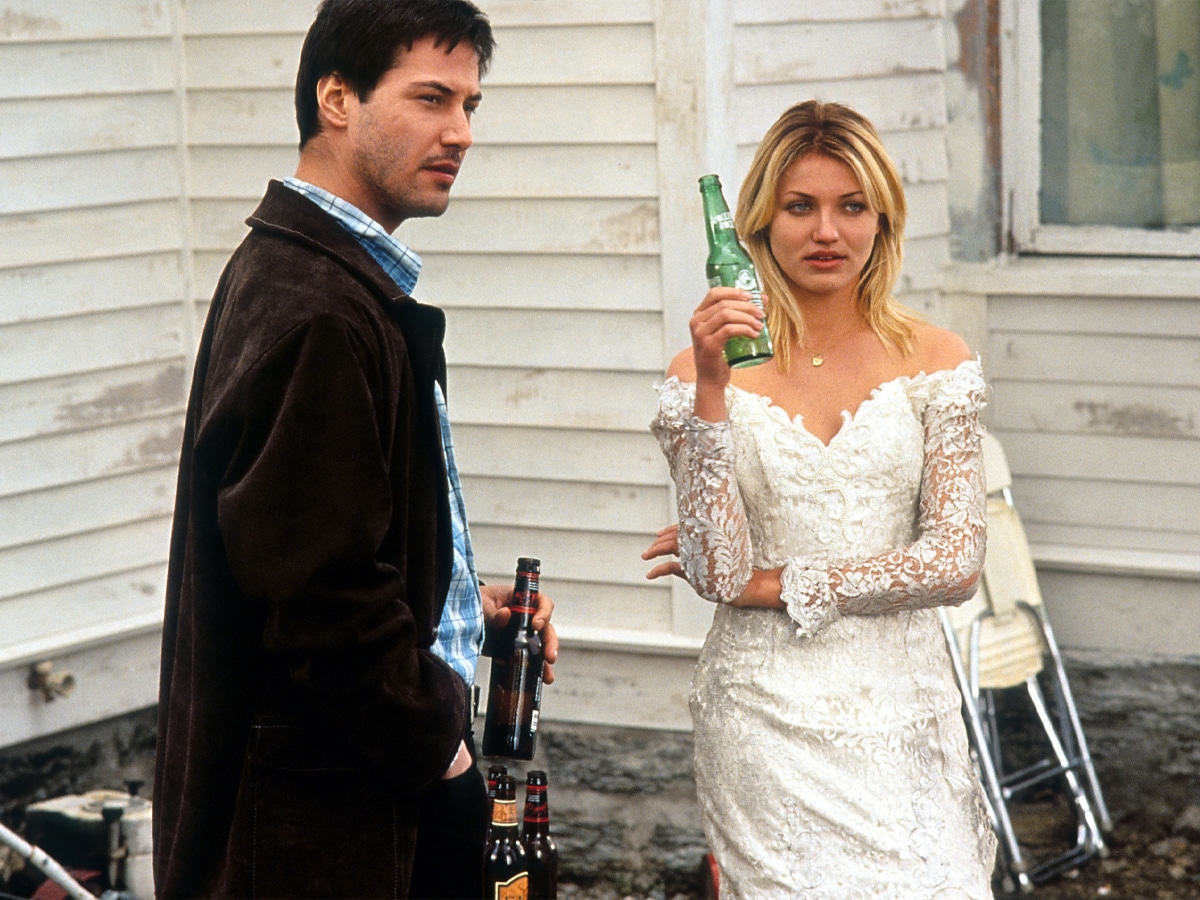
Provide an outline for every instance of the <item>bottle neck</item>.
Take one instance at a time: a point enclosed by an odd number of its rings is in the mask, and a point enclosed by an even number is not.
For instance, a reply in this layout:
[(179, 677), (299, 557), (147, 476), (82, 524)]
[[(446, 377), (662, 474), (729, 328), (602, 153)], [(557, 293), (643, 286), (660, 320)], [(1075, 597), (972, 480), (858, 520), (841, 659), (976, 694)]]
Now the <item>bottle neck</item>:
[(492, 826), (494, 831), (500, 833), (515, 833), (518, 827), (516, 805), (515, 799), (504, 800), (497, 798), (493, 801), (492, 812)]
[(542, 835), (549, 834), (549, 817), (546, 790), (533, 787), (527, 787), (526, 794), (523, 822), (523, 836)]
[(512, 621), (519, 622), (519, 626), (526, 629), (532, 629), (532, 619), (537, 610), (538, 603), (539, 581), (537, 574), (518, 573), (515, 584), (511, 606)]
[(702, 190), (702, 196), (709, 246), (711, 250), (737, 241), (733, 217), (724, 198), (719, 184), (706, 185)]

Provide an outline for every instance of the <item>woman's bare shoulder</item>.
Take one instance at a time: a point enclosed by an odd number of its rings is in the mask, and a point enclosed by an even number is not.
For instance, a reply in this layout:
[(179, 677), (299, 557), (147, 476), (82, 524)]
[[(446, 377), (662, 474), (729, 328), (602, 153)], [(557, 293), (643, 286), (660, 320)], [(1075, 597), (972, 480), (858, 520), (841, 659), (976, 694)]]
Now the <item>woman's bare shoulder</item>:
[(694, 359), (694, 352), (692, 347), (687, 347), (673, 358), (669, 365), (666, 373), (668, 377), (674, 376), (683, 382), (696, 382), (696, 371)]
[(919, 322), (915, 324), (916, 334), (913, 357), (920, 369), (928, 373), (955, 368), (963, 362), (976, 357), (965, 340), (956, 333), (927, 322)]

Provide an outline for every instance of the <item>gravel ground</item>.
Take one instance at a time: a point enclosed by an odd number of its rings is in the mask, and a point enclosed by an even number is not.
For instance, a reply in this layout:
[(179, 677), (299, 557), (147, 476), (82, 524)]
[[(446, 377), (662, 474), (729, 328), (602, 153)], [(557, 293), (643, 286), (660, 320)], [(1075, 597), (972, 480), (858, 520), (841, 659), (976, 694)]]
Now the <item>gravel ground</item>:
[[(1200, 900), (1200, 805), (1196, 805), (1173, 817), (1133, 813), (1119, 820), (1108, 838), (1109, 852), (1107, 857), (1093, 859), (1036, 887), (1031, 895), (997, 893), (997, 897), (1029, 897), (1033, 900), (1089, 900), (1096, 897), (1112, 900)], [(1033, 856), (1070, 845), (1074, 827), (1059, 808), (1028, 811), (1016, 823), (1018, 833), (1030, 839), (1027, 848)], [(562, 900), (691, 900), (702, 897), (701, 893), (665, 895), (662, 891), (640, 896), (623, 893), (610, 886), (562, 884), (559, 895)]]

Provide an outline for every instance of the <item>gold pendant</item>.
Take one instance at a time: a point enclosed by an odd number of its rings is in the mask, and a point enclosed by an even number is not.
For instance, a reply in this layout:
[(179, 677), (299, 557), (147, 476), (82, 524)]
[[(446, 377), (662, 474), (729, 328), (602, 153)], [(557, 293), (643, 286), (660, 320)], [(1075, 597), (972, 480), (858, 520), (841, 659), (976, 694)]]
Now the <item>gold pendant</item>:
[(824, 357), (820, 354), (812, 356), (812, 364), (814, 367), (818, 367), (822, 365), (824, 361)]

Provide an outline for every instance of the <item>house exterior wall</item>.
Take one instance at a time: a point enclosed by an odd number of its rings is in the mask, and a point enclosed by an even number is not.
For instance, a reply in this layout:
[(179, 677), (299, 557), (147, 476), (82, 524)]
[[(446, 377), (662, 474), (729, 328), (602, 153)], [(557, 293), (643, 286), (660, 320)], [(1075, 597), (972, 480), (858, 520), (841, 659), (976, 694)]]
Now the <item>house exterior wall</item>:
[[(687, 342), (686, 319), (704, 290), (698, 174), (719, 172), (732, 203), (760, 135), (787, 105), (809, 97), (848, 102), (873, 118), (902, 172), (912, 211), (900, 297), (937, 322), (960, 331), (980, 353), (994, 390), (989, 422), (1008, 449), (1051, 612), (1066, 651), (1094, 662), (1196, 659), (1199, 559), (1196, 433), (1200, 331), (1192, 260), (1139, 264), (998, 258), (996, 0), (848, 0), (834, 5), (784, 0), (496, 0), (485, 4), (500, 41), (468, 160), (446, 215), (404, 224), (399, 234), (425, 258), (419, 296), (447, 310), (451, 413), (482, 578), (506, 582), (517, 555), (540, 555), (565, 649), (545, 709), (549, 721), (686, 731), (689, 672), (711, 611), (684, 586), (645, 583), (640, 551), (675, 511), (666, 467), (647, 428), (664, 365)], [(0, 247), (0, 747), (154, 703), (165, 562), (182, 414), (194, 345), (212, 288), (268, 178), (291, 174), (296, 159), (291, 82), (314, 0), (248, 4), (231, 0), (9, 0), (0, 22)], [(76, 674), (72, 697), (44, 704), (25, 687), (29, 664), (45, 658)]]

